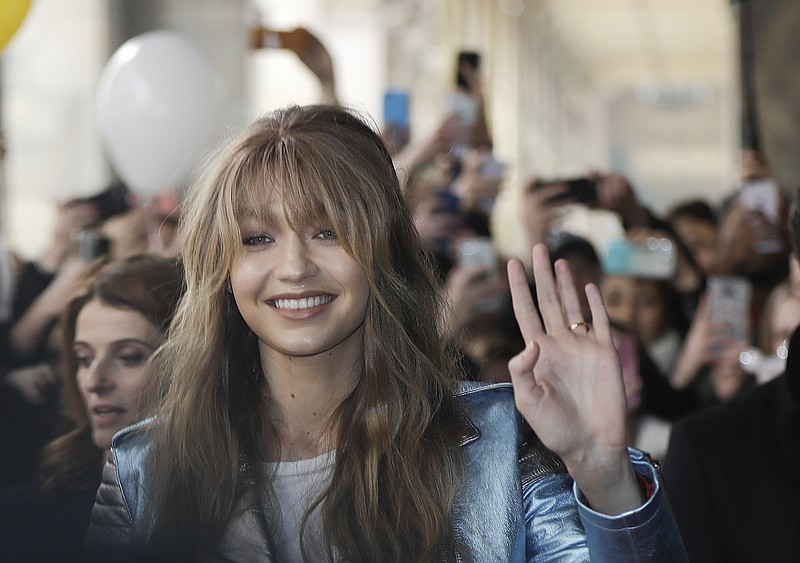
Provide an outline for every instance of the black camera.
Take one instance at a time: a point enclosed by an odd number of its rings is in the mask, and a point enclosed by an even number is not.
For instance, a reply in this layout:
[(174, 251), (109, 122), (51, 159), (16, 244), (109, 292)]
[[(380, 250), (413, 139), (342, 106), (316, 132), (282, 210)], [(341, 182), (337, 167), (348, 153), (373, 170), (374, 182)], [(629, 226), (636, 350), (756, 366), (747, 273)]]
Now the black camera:
[(130, 208), (130, 193), (127, 187), (121, 182), (113, 182), (106, 189), (95, 195), (74, 200), (75, 204), (86, 203), (95, 205), (98, 211), (100, 221), (105, 220), (113, 216), (127, 212)]
[(585, 177), (550, 180), (539, 180), (529, 189), (534, 190), (543, 188), (548, 186), (565, 184), (567, 188), (564, 192), (557, 195), (550, 199), (551, 202), (566, 202), (577, 203), (592, 206), (598, 204), (597, 181), (593, 179)]

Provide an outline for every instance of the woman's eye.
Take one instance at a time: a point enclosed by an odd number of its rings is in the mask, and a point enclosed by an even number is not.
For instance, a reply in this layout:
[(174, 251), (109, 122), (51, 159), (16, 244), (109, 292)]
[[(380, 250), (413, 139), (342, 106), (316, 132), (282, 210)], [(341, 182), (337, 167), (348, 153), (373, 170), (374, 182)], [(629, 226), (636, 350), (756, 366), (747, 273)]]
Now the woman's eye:
[(243, 244), (246, 246), (256, 246), (265, 244), (272, 241), (271, 237), (264, 235), (252, 235), (243, 238)]
[(319, 238), (325, 240), (337, 240), (336, 233), (332, 229), (326, 228), (320, 230), (315, 236), (315, 238)]
[(135, 367), (140, 365), (144, 363), (149, 357), (149, 355), (144, 353), (138, 352), (133, 352), (129, 353), (120, 354), (119, 358), (121, 362), (124, 366), (131, 367)]
[(74, 354), (74, 358), (76, 365), (80, 368), (88, 368), (91, 363), (93, 358), (90, 356), (82, 354)]

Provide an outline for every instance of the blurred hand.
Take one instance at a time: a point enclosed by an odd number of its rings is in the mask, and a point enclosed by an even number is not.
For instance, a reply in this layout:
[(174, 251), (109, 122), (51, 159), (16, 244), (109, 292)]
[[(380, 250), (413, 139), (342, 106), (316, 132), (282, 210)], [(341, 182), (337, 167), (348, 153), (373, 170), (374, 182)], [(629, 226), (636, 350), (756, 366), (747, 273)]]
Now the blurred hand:
[(502, 296), (507, 293), (507, 282), (499, 277), (487, 277), (487, 270), (483, 268), (464, 268), (456, 264), (449, 271), (446, 282), (446, 292), (449, 303), (445, 325), (451, 337), (456, 338), (472, 323), (486, 313), (485, 305), (488, 300)]
[(405, 186), (410, 177), (423, 170), (426, 165), (441, 156), (452, 158), (450, 151), (470, 134), (470, 129), (456, 114), (445, 116), (432, 133), (420, 142), (411, 142), (393, 158), (402, 185)]
[(483, 166), (491, 156), (491, 152), (479, 149), (474, 149), (467, 152), (461, 160), (462, 167), (461, 172), (453, 183), (451, 188), (454, 194), (459, 197), (462, 209), (468, 210), (479, 207), (480, 202), (495, 199), (500, 189), (502, 177), (487, 177), (482, 173)]
[(598, 180), (597, 194), (599, 207), (616, 212), (620, 217), (625, 227), (646, 227), (649, 223), (649, 216), (646, 210), (640, 203), (631, 184), (621, 175), (612, 173), (603, 175), (597, 174), (591, 175)]
[(302, 27), (298, 27), (281, 35), (285, 45), (284, 46), (295, 52), (298, 57), (318, 78), (323, 83), (333, 83), (334, 79), (334, 69), (332, 59), (328, 51), (321, 41), (307, 29)]
[(683, 389), (689, 386), (699, 377), (701, 370), (711, 362), (713, 358), (711, 336), (710, 309), (707, 297), (703, 295), (701, 299), (689, 330), (683, 343), (674, 372), (671, 377), (671, 384), (678, 389)]
[(470, 126), (463, 121), (459, 115), (455, 114), (449, 114), (444, 117), (430, 138), (428, 143), (427, 152), (431, 155), (442, 153), (449, 153), (455, 147), (461, 144), (465, 138), (470, 137)]
[(765, 154), (763, 152), (745, 148), (742, 152), (742, 181), (746, 182), (753, 179), (771, 177), (771, 172), (770, 167)]
[(81, 231), (91, 225), (97, 223), (100, 219), (98, 207), (93, 203), (76, 199), (57, 203), (56, 220), (50, 244), (38, 262), (42, 269), (50, 273), (55, 273), (69, 255), (78, 236)]
[[(757, 245), (759, 241), (767, 239), (783, 240), (788, 236), (783, 225), (776, 225), (768, 220), (760, 211), (748, 209), (737, 199), (727, 209), (720, 222), (717, 247), (716, 260), (713, 270), (714, 274), (748, 274), (768, 271), (774, 268), (781, 268), (785, 266), (788, 246), (784, 240), (783, 251), (775, 252), (759, 252)], [(786, 209), (786, 201), (781, 202), (782, 209)]]
[(46, 363), (41, 363), (36, 365), (16, 369), (7, 374), (6, 381), (15, 387), (23, 396), (28, 402), (34, 405), (40, 405), (46, 403), (46, 395), (51, 388), (56, 385), (57, 380), (55, 372), (52, 366)]
[[(566, 193), (568, 188), (567, 184), (556, 184), (537, 187), (537, 178), (533, 178), (527, 185), (522, 204), (522, 217), (529, 244), (534, 245), (540, 243), (546, 243), (548, 234), (551, 230), (553, 223), (562, 213), (567, 202), (560, 200), (556, 200), (557, 197)], [(526, 263), (526, 268), (531, 271), (530, 263)]]
[(153, 231), (157, 226), (152, 224), (152, 220), (145, 207), (137, 206), (125, 213), (113, 216), (104, 222), (99, 231), (111, 241), (111, 258), (117, 261), (133, 255), (150, 251), (157, 251), (161, 249), (151, 248), (151, 240), (156, 240)]
[[(248, 31), (248, 41), (250, 48), (256, 49), (280, 47), (293, 51), (304, 65), (318, 78), (322, 87), (323, 102), (334, 104), (338, 103), (335, 91), (335, 78), (333, 61), (328, 51), (321, 41), (306, 28), (300, 27), (286, 31), (280, 31), (265, 28), (255, 22)], [(271, 44), (269, 40), (264, 39), (269, 36), (275, 37), (275, 44)]]

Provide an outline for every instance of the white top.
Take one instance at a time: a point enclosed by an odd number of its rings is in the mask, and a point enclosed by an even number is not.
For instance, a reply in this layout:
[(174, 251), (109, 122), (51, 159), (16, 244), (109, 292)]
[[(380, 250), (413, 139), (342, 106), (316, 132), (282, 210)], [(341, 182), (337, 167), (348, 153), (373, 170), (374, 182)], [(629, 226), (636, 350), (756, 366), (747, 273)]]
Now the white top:
[[(300, 547), (300, 521), (310, 505), (329, 484), (332, 476), (336, 453), (332, 451), (310, 459), (270, 464), (276, 469), (274, 489), (281, 514), (281, 526), (277, 533), (276, 542), (276, 560), (288, 563), (303, 563)], [(313, 547), (313, 543), (321, 540), (320, 506), (315, 508), (308, 521), (305, 537), (309, 556), (321, 550)]]

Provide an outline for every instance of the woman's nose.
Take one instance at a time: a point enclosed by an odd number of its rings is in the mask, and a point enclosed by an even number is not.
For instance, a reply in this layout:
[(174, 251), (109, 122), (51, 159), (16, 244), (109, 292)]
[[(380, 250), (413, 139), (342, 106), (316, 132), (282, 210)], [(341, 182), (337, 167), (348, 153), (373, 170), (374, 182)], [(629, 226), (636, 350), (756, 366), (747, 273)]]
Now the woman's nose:
[(113, 371), (109, 361), (102, 358), (98, 358), (86, 369), (85, 378), (87, 390), (93, 393), (100, 394), (114, 388), (114, 382)]
[(317, 267), (306, 244), (299, 236), (294, 235), (285, 238), (281, 241), (278, 254), (279, 263), (276, 268), (277, 277), (285, 281), (297, 282), (314, 275), (317, 271)]

